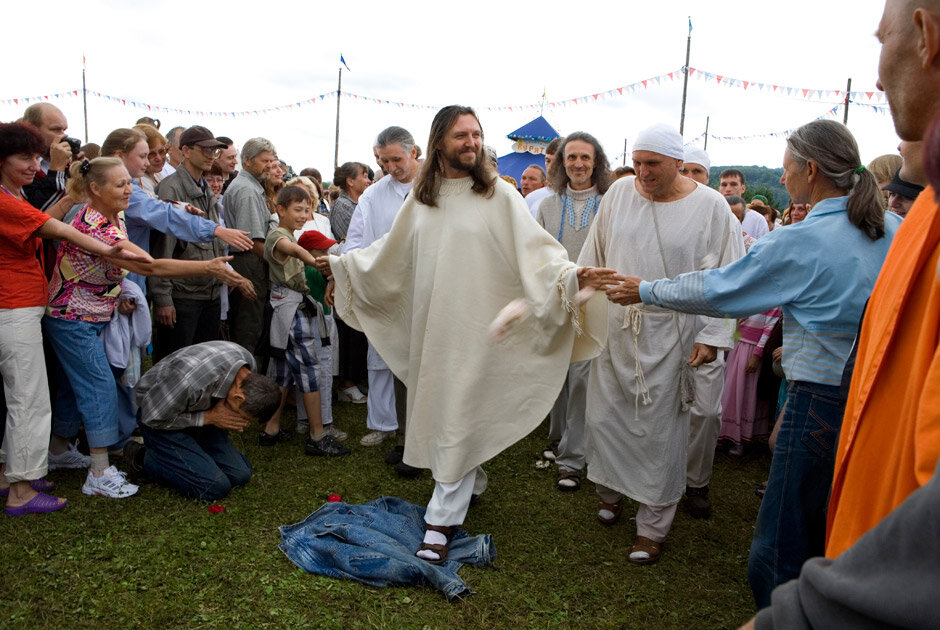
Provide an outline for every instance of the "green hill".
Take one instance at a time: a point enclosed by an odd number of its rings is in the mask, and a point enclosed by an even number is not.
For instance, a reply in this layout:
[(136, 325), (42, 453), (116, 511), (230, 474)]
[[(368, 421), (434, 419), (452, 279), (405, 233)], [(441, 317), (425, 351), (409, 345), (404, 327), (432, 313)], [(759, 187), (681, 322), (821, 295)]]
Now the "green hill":
[(713, 166), (710, 170), (710, 186), (717, 189), (719, 182), (719, 174), (726, 169), (731, 168), (737, 169), (744, 173), (746, 181), (746, 189), (744, 197), (748, 202), (757, 194), (765, 195), (772, 206), (782, 211), (789, 202), (789, 195), (784, 187), (780, 183), (780, 178), (783, 173), (783, 168), (772, 169), (760, 166)]

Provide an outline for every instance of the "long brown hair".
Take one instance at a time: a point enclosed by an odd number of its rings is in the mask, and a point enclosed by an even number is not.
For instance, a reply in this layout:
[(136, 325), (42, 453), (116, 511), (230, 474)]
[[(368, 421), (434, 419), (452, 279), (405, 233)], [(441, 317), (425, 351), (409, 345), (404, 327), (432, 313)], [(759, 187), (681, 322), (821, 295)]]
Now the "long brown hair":
[[(440, 110), (433, 119), (427, 145), (428, 155), (420, 170), (413, 190), (416, 200), (429, 207), (436, 207), (436, 199), (440, 184), (440, 179), (443, 175), (442, 149), (447, 132), (455, 125), (458, 118), (464, 115), (472, 115), (479, 125), (479, 119), (471, 107), (456, 105), (451, 105)], [(472, 191), (486, 198), (492, 197), (495, 187), (496, 173), (481, 150), (478, 160), (468, 172), (473, 181)]]

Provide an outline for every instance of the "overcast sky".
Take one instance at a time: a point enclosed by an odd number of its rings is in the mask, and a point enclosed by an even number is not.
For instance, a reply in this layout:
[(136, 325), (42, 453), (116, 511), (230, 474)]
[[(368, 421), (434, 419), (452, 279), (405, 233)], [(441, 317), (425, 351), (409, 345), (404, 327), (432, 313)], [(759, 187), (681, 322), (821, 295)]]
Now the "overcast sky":
[[(459, 103), (477, 107), (488, 142), (501, 156), (511, 149), (505, 135), (538, 115), (538, 109), (492, 110), (488, 108), (539, 103), (544, 90), (551, 103), (599, 93), (678, 70), (684, 64), (690, 15), (692, 23), (691, 67), (744, 81), (817, 90), (843, 90), (851, 76), (853, 92), (875, 90), (879, 45), (874, 35), (883, 7), (883, 0), (762, 2), (751, 0), (640, 2), (426, 2), (260, 2), (83, 0), (40, 4), (4, 2), (4, 48), (0, 100), (65, 92), (81, 88), (82, 50), (87, 58), (87, 89), (154, 105), (198, 111), (251, 111), (294, 103), (335, 90), (341, 52), (352, 71), (343, 70), (343, 91), (395, 102), (436, 106)], [(703, 133), (710, 115), (710, 134), (747, 137), (793, 129), (830, 111), (838, 99), (764, 92), (699, 80), (691, 77), (685, 125), (686, 142)], [(329, 180), (333, 165), (336, 100), (331, 98), (287, 111), (232, 118), (158, 113), (165, 131), (176, 125), (203, 124), (217, 135), (232, 136), (238, 145), (259, 134), (273, 140), (281, 157), (297, 168), (317, 166)], [(679, 127), (682, 77), (630, 93), (553, 108), (546, 105), (543, 114), (562, 135), (581, 129), (597, 135), (612, 161), (642, 128), (659, 121)], [(342, 98), (339, 159), (372, 163), (371, 146), (377, 132), (391, 124), (405, 126), (423, 147), (435, 110), (366, 102)], [(713, 164), (780, 165), (785, 144), (783, 138), (711, 139), (707, 143)], [(889, 114), (852, 104), (848, 120), (866, 162), (882, 153), (895, 153), (898, 141)], [(89, 139), (100, 143), (111, 129), (130, 125), (146, 111), (88, 96)], [(53, 100), (67, 115), (72, 135), (84, 139), (81, 98)], [(0, 104), (0, 120), (20, 117), (24, 104)]]

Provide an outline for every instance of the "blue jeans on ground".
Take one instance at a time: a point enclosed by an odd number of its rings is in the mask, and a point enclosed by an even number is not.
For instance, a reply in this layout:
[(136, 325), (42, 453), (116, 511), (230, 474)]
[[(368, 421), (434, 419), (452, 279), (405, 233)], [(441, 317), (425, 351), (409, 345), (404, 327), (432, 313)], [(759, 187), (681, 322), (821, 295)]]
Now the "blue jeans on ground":
[(175, 489), (186, 497), (212, 501), (226, 496), (233, 487), (247, 484), (251, 477), (252, 468), (246, 457), (231, 442), (225, 430), (212, 426), (195, 427), (179, 430), (154, 430), (141, 423), (140, 427), (146, 449), (144, 468), (150, 478)]
[(56, 390), (52, 433), (64, 438), (71, 438), (77, 435), (80, 424), (84, 424), (89, 446), (95, 448), (112, 446), (119, 438), (117, 414), (118, 403), (114, 374), (108, 361), (99, 335), (108, 322), (92, 322), (68, 320), (43, 316), (44, 331), (51, 343), (58, 361), (58, 386)]
[(835, 455), (845, 402), (839, 387), (799, 381), (790, 382), (786, 406), (775, 446), (766, 492), (760, 506), (748, 563), (748, 577), (758, 610), (770, 605), (772, 590), (778, 585), (797, 577), (805, 560), (824, 553), (827, 505), (832, 481)]
[(442, 591), (450, 602), (473, 593), (456, 571), (465, 563), (481, 566), (489, 565), (495, 557), (495, 549), (490, 535), (468, 536), (464, 530), (457, 530), (450, 544), (447, 560), (442, 565), (435, 565), (414, 556), (424, 537), (424, 508), (395, 497), (381, 497), (365, 504), (327, 503), (301, 522), (279, 528), (284, 541), (278, 546), (296, 565), (308, 572), (335, 578), (356, 580), (376, 587), (405, 584), (432, 586)]

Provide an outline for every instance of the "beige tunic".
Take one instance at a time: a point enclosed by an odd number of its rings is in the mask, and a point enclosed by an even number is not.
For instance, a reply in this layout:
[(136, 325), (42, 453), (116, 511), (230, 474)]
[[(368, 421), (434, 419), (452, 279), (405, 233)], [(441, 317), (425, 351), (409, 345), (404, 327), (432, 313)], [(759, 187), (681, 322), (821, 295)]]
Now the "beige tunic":
[[(733, 343), (733, 321), (677, 313), (653, 306), (624, 307), (611, 304), (608, 317), (610, 334), (607, 347), (594, 362), (588, 389), (586, 447), (588, 478), (649, 506), (664, 506), (679, 502), (685, 486), (689, 412), (680, 402), (680, 375), (695, 342), (727, 348)], [(580, 265), (608, 266), (624, 274), (651, 280), (691, 271), (722, 266), (740, 258), (744, 253), (740, 228), (722, 196), (710, 188), (700, 185), (684, 199), (667, 203), (653, 203), (635, 192), (635, 177), (626, 177), (614, 183), (605, 195), (578, 261)], [(656, 228), (657, 222), (665, 260), (660, 251)]]
[[(471, 179), (443, 180), (436, 208), (423, 206), (412, 196), (405, 201), (389, 233), (367, 248), (330, 258), (336, 282), (336, 309), (345, 322), (366, 333), (388, 366), (408, 386), (408, 415), (404, 461), (409, 465), (431, 469), (434, 480), (453, 483), (533, 430), (544, 419), (563, 384), (569, 363), (595, 357), (606, 340), (606, 298), (598, 293), (581, 310), (571, 307), (577, 289), (576, 266), (568, 260), (564, 248), (536, 223), (519, 193), (499, 179), (494, 194), (489, 200), (471, 191)], [(503, 307), (516, 298), (524, 298), (533, 312), (500, 343), (490, 342), (488, 328)]]

